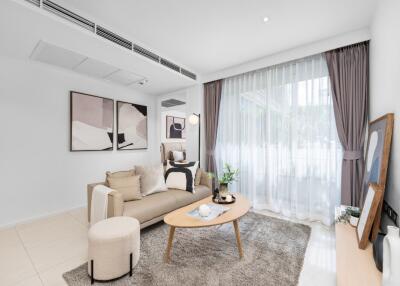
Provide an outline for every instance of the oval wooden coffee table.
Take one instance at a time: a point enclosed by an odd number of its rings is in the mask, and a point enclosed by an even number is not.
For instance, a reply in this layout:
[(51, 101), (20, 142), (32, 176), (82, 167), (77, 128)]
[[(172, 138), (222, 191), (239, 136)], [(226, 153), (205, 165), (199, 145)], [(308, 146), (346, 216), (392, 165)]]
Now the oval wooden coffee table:
[(168, 214), (164, 218), (164, 222), (170, 226), (168, 241), (165, 257), (165, 261), (169, 262), (175, 230), (177, 228), (197, 228), (214, 226), (233, 222), (240, 259), (243, 257), (243, 251), (241, 243), (238, 220), (249, 211), (251, 205), (249, 201), (244, 197), (238, 194), (233, 194), (236, 198), (235, 203), (226, 205), (230, 209), (226, 212), (213, 220), (207, 221), (192, 217), (186, 214), (203, 204), (212, 203), (212, 196), (206, 198), (189, 205), (176, 210)]

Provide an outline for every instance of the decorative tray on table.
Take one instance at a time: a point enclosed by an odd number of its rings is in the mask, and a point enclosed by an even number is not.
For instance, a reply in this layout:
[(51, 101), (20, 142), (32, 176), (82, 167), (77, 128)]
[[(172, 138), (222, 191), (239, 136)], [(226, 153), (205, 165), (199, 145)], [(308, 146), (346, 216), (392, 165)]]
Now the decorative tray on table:
[(215, 203), (220, 204), (231, 204), (235, 202), (236, 201), (236, 197), (233, 195), (231, 194), (227, 195), (231, 197), (230, 201), (227, 197), (228, 196), (221, 196), (218, 192), (214, 192), (213, 199), (211, 200)]

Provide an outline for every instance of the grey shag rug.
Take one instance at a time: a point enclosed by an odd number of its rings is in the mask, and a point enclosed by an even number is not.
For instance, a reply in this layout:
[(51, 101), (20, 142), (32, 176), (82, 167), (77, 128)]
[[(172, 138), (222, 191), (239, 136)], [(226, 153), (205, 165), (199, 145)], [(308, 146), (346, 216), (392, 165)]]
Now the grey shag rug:
[[(244, 258), (240, 260), (234, 231), (232, 223), (208, 228), (176, 229), (170, 263), (164, 263), (163, 258), (166, 247), (168, 231), (168, 226), (162, 223), (157, 224), (141, 231), (141, 254), (139, 262), (134, 269), (132, 277), (126, 276), (110, 282), (95, 282), (96, 285), (111, 285), (115, 286), (140, 285), (174, 286), (179, 285), (205, 285), (209, 286), (220, 285), (261, 285), (286, 286), (297, 285), (303, 262), (311, 230), (309, 226), (307, 226), (250, 212), (240, 219), (240, 226), (241, 236), (244, 252)], [(68, 272), (62, 275), (69, 286), (83, 286), (90, 285), (90, 279), (87, 273), (87, 263)]]

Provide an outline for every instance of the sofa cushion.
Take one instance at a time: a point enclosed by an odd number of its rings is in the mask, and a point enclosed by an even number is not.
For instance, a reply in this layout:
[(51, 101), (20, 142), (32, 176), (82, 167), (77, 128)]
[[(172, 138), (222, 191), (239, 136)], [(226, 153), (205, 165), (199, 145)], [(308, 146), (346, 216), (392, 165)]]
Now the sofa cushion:
[(165, 214), (171, 212), (177, 208), (177, 200), (173, 194), (173, 193), (168, 190), (168, 191), (156, 193), (144, 197), (140, 200), (136, 201), (132, 201), (124, 203), (124, 210), (123, 215), (133, 217), (139, 220), (140, 223), (142, 223)]
[(205, 198), (212, 195), (211, 191), (208, 187), (201, 185), (195, 187), (195, 192), (193, 193), (188, 192), (176, 189), (170, 189), (169, 192), (171, 192), (175, 197), (177, 201), (177, 207), (175, 208), (180, 208)]
[(160, 192), (167, 191), (167, 186), (166, 186), (163, 173), (164, 173), (164, 168), (162, 164), (154, 166), (136, 166), (135, 169), (137, 175), (141, 175), (141, 192), (143, 196), (146, 196), (155, 193)]
[(172, 189), (176, 189), (185, 190), (189, 192), (195, 192), (194, 185), (194, 181), (196, 172), (198, 168), (198, 161), (192, 162), (182, 163), (167, 161), (167, 167), (165, 175), (165, 181), (168, 188)]
[(195, 186), (199, 186), (201, 181), (202, 171), (199, 167), (196, 172), (195, 178), (194, 180), (194, 184)]
[(140, 176), (129, 176), (127, 177), (108, 177), (108, 183), (110, 188), (117, 191), (121, 193), (124, 201), (140, 200), (142, 197), (140, 190)]
[(135, 175), (135, 170), (133, 169), (125, 171), (110, 172), (106, 172), (106, 179), (111, 178), (127, 177)]

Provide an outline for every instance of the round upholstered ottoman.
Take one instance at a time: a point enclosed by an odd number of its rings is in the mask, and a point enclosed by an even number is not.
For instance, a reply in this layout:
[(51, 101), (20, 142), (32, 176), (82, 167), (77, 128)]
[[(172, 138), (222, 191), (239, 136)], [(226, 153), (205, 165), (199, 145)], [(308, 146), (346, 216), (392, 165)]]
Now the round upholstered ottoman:
[(138, 262), (140, 254), (140, 225), (137, 219), (129, 217), (113, 217), (99, 222), (95, 224), (89, 229), (88, 240), (88, 272), (92, 280), (92, 284), (96, 280), (109, 280), (121, 277), (128, 273), (132, 274), (132, 269)]

